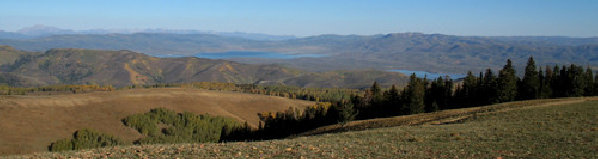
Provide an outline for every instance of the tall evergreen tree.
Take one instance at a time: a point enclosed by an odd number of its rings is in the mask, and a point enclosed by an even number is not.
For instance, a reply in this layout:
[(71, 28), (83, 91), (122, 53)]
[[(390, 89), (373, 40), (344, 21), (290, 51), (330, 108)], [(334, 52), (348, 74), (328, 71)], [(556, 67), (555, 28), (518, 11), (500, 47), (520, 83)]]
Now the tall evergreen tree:
[(408, 110), (408, 114), (414, 114), (421, 113), (425, 112), (424, 105), (424, 100), (425, 92), (423, 80), (415, 76), (414, 72), (410, 77), (410, 81), (408, 85), (405, 89), (404, 97), (405, 101), (405, 105)]
[(468, 71), (467, 75), (464, 80), (463, 87), (462, 91), (463, 91), (462, 95), (464, 96), (464, 100), (462, 103), (467, 107), (476, 105), (476, 101), (477, 101), (476, 97), (477, 93), (478, 83), (479, 82), (477, 77), (475, 77), (471, 71)]
[(377, 82), (374, 82), (370, 89), (370, 90), (375, 98), (376, 96), (380, 97), (382, 94), (381, 89), (379, 85), (378, 86)]
[(568, 76), (567, 85), (566, 85), (568, 89), (566, 97), (567, 96), (581, 96), (584, 94), (584, 90), (586, 86), (586, 82), (584, 77), (585, 75), (582, 67), (571, 64), (568, 71), (566, 71)]
[(550, 69), (550, 67), (546, 67), (546, 72), (544, 73), (540, 68), (539, 75), (540, 83), (539, 94), (539, 98), (544, 99), (553, 97), (552, 96), (552, 89), (551, 85), (552, 79), (552, 72)]
[(388, 89), (390, 90), (384, 92), (383, 97), (384, 95), (385, 102), (384, 102), (386, 106), (385, 109), (385, 113), (386, 111), (388, 115), (396, 115), (400, 114), (400, 110), (401, 104), (399, 92), (395, 85), (392, 85), (391, 89)]
[(339, 105), (339, 123), (343, 126), (347, 123), (355, 119), (355, 118), (358, 113), (358, 111), (354, 108), (354, 104), (350, 102), (341, 102)]
[(531, 99), (535, 99), (539, 98), (539, 89), (540, 87), (539, 74), (536, 68), (535, 62), (534, 61), (532, 56), (528, 60), (527, 65), (525, 69), (525, 73), (523, 78), (521, 87), (522, 85), (521, 91), (523, 92), (518, 92), (521, 94), (521, 98), (526, 100)]
[(594, 95), (594, 86), (595, 80), (594, 82), (594, 77), (592, 69), (588, 66), (585, 73), (584, 78), (585, 81), (584, 96), (590, 96)]
[(493, 73), (491, 69), (487, 69), (483, 77), (483, 83), (482, 88), (483, 90), (481, 94), (483, 94), (483, 104), (489, 104), (496, 103), (497, 101), (497, 82), (496, 77)]
[(551, 79), (552, 77), (551, 83), (552, 93), (552, 97), (559, 97), (561, 96), (563, 91), (562, 91), (561, 87), (560, 83), (561, 85), (560, 69), (558, 65), (555, 65), (552, 70), (553, 73), (552, 74)]
[(515, 98), (517, 94), (517, 78), (515, 75), (515, 71), (513, 68), (511, 60), (509, 59), (503, 69), (499, 71), (498, 82), (497, 80), (498, 84), (497, 97), (499, 102), (504, 102), (513, 101)]
[(374, 82), (374, 83), (370, 89), (371, 93), (372, 93), (372, 97), (370, 102), (371, 106), (376, 107), (381, 107), (383, 104), (383, 99), (382, 91), (380, 87), (377, 83), (378, 82)]

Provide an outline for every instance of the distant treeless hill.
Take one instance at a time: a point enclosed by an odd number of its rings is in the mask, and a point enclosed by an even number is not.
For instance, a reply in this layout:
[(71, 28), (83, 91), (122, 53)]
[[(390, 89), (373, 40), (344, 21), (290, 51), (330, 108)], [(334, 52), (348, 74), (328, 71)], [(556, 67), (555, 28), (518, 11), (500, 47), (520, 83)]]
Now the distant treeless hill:
[(367, 69), (400, 69), (460, 73), (470, 70), (476, 72), (488, 68), (500, 68), (509, 57), (517, 64), (524, 65), (527, 58), (533, 55), (539, 65), (569, 64), (573, 63), (587, 65), (598, 66), (598, 37), (581, 38), (558, 36), (458, 36), (437, 34), (399, 33), (380, 35), (322, 35), (276, 41), (256, 40), (209, 34), (193, 34), (137, 33), (135, 34), (104, 34), (56, 35), (31, 39), (0, 39), (0, 45), (9, 45), (26, 51), (43, 51), (53, 48), (79, 48), (109, 50), (131, 50), (151, 54), (176, 54), (189, 56), (197, 53), (208, 52), (245, 51), (279, 52), (284, 53), (309, 53), (326, 54), (331, 56), (319, 58), (307, 58), (286, 60), (276, 59), (257, 60), (253, 59), (237, 59), (246, 63), (269, 64), (283, 64), (297, 68), (318, 71)]
[(49, 144), (59, 139), (70, 137), (74, 131), (85, 128), (89, 128), (116, 136), (129, 142), (142, 137), (137, 131), (122, 124), (121, 120), (129, 115), (149, 112), (153, 108), (164, 107), (178, 112), (207, 113), (214, 115), (219, 115), (235, 119), (241, 122), (247, 121), (250, 126), (257, 127), (259, 119), (256, 113), (267, 112), (278, 112), (283, 111), (290, 107), (305, 107), (313, 105), (313, 102), (298, 100), (292, 100), (283, 97), (259, 95), (192, 89), (169, 88), (165, 89), (139, 89), (89, 93), (85, 94), (38, 96), (0, 96), (0, 137), (0, 154), (21, 154), (36, 151), (46, 151)]
[(59, 84), (108, 84), (120, 87), (135, 84), (210, 82), (253, 83), (270, 84), (274, 83), (313, 87), (343, 87), (360, 88), (367, 87), (375, 81), (387, 86), (394, 84), (403, 84), (407, 79), (403, 74), (383, 71), (345, 71), (323, 72), (307, 72), (275, 65), (244, 64), (230, 61), (205, 59), (191, 57), (185, 58), (158, 58), (139, 53), (128, 51), (112, 51), (77, 49), (52, 49), (42, 53), (38, 53), (18, 51), (5, 45), (0, 52), (0, 59), (11, 59), (0, 61), (3, 64), (0, 71), (0, 82), (15, 86), (33, 86)]

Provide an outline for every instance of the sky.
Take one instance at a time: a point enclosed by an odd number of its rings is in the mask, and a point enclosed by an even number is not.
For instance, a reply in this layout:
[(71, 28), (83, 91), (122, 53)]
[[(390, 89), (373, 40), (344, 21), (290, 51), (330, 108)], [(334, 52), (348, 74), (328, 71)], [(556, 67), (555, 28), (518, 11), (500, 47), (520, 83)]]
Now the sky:
[(76, 30), (91, 29), (188, 29), (224, 32), (242, 32), (305, 36), (323, 34), (354, 34), (365, 35), (409, 32), (434, 33), (458, 35), (508, 36), (512, 35), (575, 36), (598, 36), (598, 0), (592, 0), (236, 0), (214, 0), (210, 1), (198, 0), (1, 0), (0, 5), (0, 30), (13, 31), (38, 24)]

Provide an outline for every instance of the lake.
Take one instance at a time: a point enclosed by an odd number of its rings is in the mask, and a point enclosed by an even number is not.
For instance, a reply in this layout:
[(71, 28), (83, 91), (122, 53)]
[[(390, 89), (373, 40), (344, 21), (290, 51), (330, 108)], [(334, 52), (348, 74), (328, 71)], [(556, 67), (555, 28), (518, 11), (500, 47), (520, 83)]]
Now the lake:
[(223, 59), (244, 58), (255, 58), (276, 59), (284, 59), (305, 58), (314, 58), (325, 57), (328, 55), (322, 54), (287, 54), (283, 53), (267, 52), (261, 52), (241, 51), (229, 51), (231, 52), (209, 53), (199, 53), (194, 55), (194, 56), (199, 58), (218, 59)]
[(428, 79), (435, 79), (439, 77), (449, 76), (450, 78), (455, 79), (463, 78), (467, 75), (463, 74), (449, 73), (437, 73), (422, 71), (403, 70), (400, 70), (394, 69), (392, 70), (387, 70), (390, 71), (395, 72), (399, 72), (409, 76), (413, 73), (415, 73), (416, 77), (422, 78), (426, 77)]

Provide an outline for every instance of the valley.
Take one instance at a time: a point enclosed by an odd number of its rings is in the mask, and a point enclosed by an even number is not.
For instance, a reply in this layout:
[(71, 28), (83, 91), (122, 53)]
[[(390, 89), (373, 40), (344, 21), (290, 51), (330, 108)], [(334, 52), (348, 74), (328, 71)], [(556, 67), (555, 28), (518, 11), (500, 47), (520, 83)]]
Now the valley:
[(277, 64), (297, 69), (312, 71), (359, 70), (367, 69), (380, 70), (388, 70), (395, 69), (450, 73), (460, 73), (470, 70), (476, 72), (489, 68), (498, 69), (504, 60), (510, 59), (517, 63), (523, 64), (528, 57), (533, 56), (540, 65), (569, 64), (598, 65), (598, 41), (596, 37), (529, 36), (463, 36), (436, 34), (408, 33), (397, 33), (370, 35), (318, 35), (280, 40), (259, 40), (209, 34), (136, 33), (134, 34), (87, 34), (55, 35), (31, 39), (0, 39), (0, 45), (7, 45), (12, 46), (19, 50), (34, 51), (44, 51), (54, 48), (78, 48), (102, 50), (129, 50), (157, 56), (163, 55), (172, 56), (192, 56), (196, 54), (211, 53), (242, 52), (265, 52), (297, 55), (297, 58), (290, 59), (268, 58), (259, 59), (249, 58), (237, 58), (233, 61), (252, 64)]
[(245, 64), (231, 61), (190, 57), (180, 58), (158, 58), (143, 54), (125, 50), (117, 51), (77, 49), (70, 48), (52, 49), (45, 52), (30, 52), (20, 51), (8, 46), (3, 46), (0, 51), (0, 57), (8, 59), (0, 67), (0, 82), (11, 86), (28, 87), (61, 84), (89, 84), (110, 85), (121, 87), (138, 84), (206, 82), (224, 82), (248, 84), (258, 83), (275, 84), (283, 84), (302, 87), (353, 88), (364, 88), (371, 84), (371, 81), (377, 81), (386, 86), (403, 83), (407, 80), (407, 76), (400, 73), (392, 72), (368, 70), (314, 72), (304, 71), (274, 64)]

